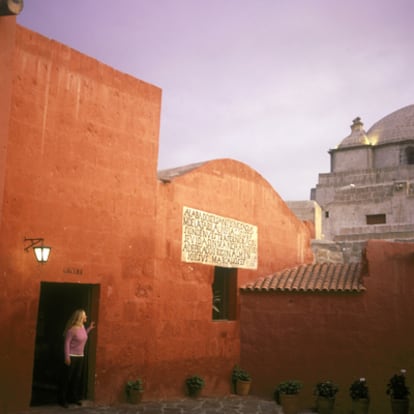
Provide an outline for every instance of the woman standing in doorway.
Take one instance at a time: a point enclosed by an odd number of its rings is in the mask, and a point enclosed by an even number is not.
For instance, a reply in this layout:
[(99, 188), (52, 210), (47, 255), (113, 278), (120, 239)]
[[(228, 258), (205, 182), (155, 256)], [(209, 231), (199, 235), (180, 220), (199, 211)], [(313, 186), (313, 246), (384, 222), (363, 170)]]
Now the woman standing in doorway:
[(77, 309), (72, 315), (68, 321), (64, 333), (64, 362), (61, 386), (59, 398), (61, 405), (67, 408), (69, 403), (73, 403), (81, 405), (81, 381), (84, 356), (84, 348), (87, 341), (89, 332), (96, 326), (93, 321), (87, 329), (84, 325), (87, 320), (86, 312), (82, 309)]

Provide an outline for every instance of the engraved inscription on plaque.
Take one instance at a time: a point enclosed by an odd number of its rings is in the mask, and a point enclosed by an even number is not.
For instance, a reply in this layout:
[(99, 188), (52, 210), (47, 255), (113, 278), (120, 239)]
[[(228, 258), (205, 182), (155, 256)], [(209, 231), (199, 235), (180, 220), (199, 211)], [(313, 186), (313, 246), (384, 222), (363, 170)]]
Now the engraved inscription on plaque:
[(182, 261), (187, 262), (193, 262), (225, 267), (257, 269), (257, 244), (258, 230), (256, 226), (229, 218), (202, 211), (183, 206), (182, 219)]

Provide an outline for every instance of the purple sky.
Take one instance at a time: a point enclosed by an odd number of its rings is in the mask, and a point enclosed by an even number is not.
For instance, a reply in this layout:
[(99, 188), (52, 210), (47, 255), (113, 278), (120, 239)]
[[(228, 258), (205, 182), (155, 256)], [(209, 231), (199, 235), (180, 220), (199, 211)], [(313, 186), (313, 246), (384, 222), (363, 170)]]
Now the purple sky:
[(217, 158), (232, 158), (247, 164), (259, 172), (285, 200), (306, 200), (318, 180), (318, 173), (329, 172), (329, 151), (351, 132), (349, 127), (356, 116), (361, 116), (366, 131), (377, 121), (391, 112), (414, 102), (414, 0), (206, 0), (25, 0), (24, 10), (17, 18), (18, 23), (91, 56), (121, 71), (162, 88), (163, 92), (159, 161), (159, 170)]

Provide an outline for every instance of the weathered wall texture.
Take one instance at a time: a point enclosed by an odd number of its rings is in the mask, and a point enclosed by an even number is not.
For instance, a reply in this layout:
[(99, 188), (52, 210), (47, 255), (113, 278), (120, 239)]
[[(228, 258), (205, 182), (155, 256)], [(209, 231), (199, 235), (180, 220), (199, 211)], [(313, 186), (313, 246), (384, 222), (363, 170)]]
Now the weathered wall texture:
[(371, 394), (371, 412), (386, 413), (390, 411), (388, 398), (385, 392), (387, 382), (391, 375), (402, 368), (408, 369), (409, 387), (414, 388), (414, 377), (411, 372), (414, 365), (414, 335), (411, 328), (411, 322), (414, 318), (414, 307), (412, 303), (414, 292), (414, 247), (412, 243), (395, 243), (383, 241), (369, 241), (367, 247), (368, 275), (363, 279), (367, 290), (361, 294), (268, 294), (242, 293), (241, 298), (241, 361), (252, 373), (254, 380), (253, 393), (268, 397), (272, 396), (274, 388), (281, 380), (298, 379), (305, 383), (302, 395), (303, 407), (311, 407), (314, 401), (312, 395), (314, 385), (321, 380), (330, 379), (339, 384), (340, 390), (337, 399), (337, 413), (350, 413), (349, 386), (353, 380), (363, 377), (367, 379)]
[[(145, 398), (182, 396), (185, 376), (196, 371), (207, 378), (206, 394), (225, 393), (230, 390), (229, 376), (232, 367), (240, 358), (239, 321), (212, 323), (211, 286), (214, 267), (181, 262), (181, 218), (183, 205), (243, 221), (258, 226), (259, 259), (258, 270), (240, 270), (238, 280), (239, 285), (259, 275), (312, 260), (309, 229), (297, 219), (266, 181), (245, 165), (229, 160), (213, 162), (168, 184), (157, 181), (157, 164), (161, 89), (114, 70), (65, 46), (17, 26), (13, 51), (13, 26), (6, 30), (0, 17), (0, 28), (11, 35), (0, 39), (12, 54), (13, 65), (0, 66), (2, 79), (11, 78), (11, 94), (1, 96), (1, 108), (11, 108), (1, 135), (7, 146), (7, 155), (0, 171), (0, 177), (4, 184), (0, 242), (1, 293), (0, 331), (6, 334), (0, 342), (0, 404), (4, 413), (28, 407), (30, 401), (41, 281), (96, 286), (91, 318), (98, 321), (92, 340), (96, 342), (94, 386), (89, 397), (100, 403), (123, 402), (125, 381), (141, 376), (145, 382)], [(51, 258), (45, 266), (36, 263), (31, 252), (24, 253), (24, 237), (43, 237), (52, 248)]]
[[(157, 359), (151, 363), (153, 371), (171, 378), (175, 393), (179, 391), (183, 374), (190, 374), (195, 371), (206, 378), (206, 394), (230, 392), (230, 372), (239, 359), (239, 317), (234, 321), (212, 321), (212, 289), (214, 266), (180, 262), (181, 248), (181, 221), (183, 205), (258, 226), (258, 270), (238, 269), (238, 286), (242, 285), (260, 275), (305, 262), (313, 262), (309, 242), (310, 233), (307, 227), (297, 219), (267, 182), (256, 172), (244, 164), (230, 159), (207, 162), (195, 170), (176, 178), (172, 182), (159, 184), (160, 190), (157, 206), (157, 254), (156, 261), (158, 313), (159, 325), (157, 331), (158, 346)], [(156, 382), (163, 383), (161, 376)]]
[(340, 151), (332, 150), (330, 151), (332, 155), (331, 166), (332, 164), (332, 171), (336, 173), (347, 172), (353, 168), (358, 170), (365, 169), (363, 170), (372, 168), (372, 164), (373, 152), (371, 147), (365, 147), (361, 146), (360, 148), (349, 150)]
[(311, 231), (311, 238), (317, 240), (321, 239), (322, 234), (321, 223), (322, 220), (321, 215), (321, 208), (315, 201), (309, 200), (307, 201), (288, 201), (286, 202), (288, 206), (295, 214), (300, 220), (304, 221)]
[[(320, 175), (320, 182), (318, 186), (316, 200), (322, 207), (322, 238), (328, 240), (366, 240), (370, 238), (408, 239), (413, 237), (412, 215), (414, 187), (410, 178), (413, 174), (413, 166), (399, 166), (397, 176), (396, 169), (368, 170), (363, 170), (358, 174), (335, 173), (327, 175)], [(387, 224), (367, 225), (367, 216), (374, 214), (385, 214)]]
[[(118, 397), (121, 381), (125, 382), (129, 364), (141, 364), (151, 344), (141, 342), (143, 337), (152, 337), (152, 296), (139, 296), (139, 285), (151, 286), (153, 277), (155, 190), (161, 91), (157, 88), (116, 71), (67, 47), (17, 26), (13, 63), (1, 76), (13, 75), (6, 163), (2, 167), (5, 171), (0, 243), (1, 293), (1, 331), (5, 333), (0, 345), (1, 377), (6, 383), (1, 388), (3, 405), (10, 409), (27, 405), (30, 399), (36, 325), (40, 282), (47, 281), (100, 284), (102, 288), (99, 307), (98, 335), (96, 400), (113, 400)], [(23, 251), (25, 237), (42, 237), (53, 248), (51, 259), (45, 266), (37, 264), (32, 255)], [(65, 273), (67, 267), (82, 269), (82, 276)]]
[(15, 38), (16, 18), (13, 17), (0, 18), (0, 82), (1, 86), (0, 99), (0, 217), (2, 212), (4, 187), (6, 170), (6, 164), (7, 144), (9, 128), (10, 106), (12, 82), (13, 52), (14, 52)]

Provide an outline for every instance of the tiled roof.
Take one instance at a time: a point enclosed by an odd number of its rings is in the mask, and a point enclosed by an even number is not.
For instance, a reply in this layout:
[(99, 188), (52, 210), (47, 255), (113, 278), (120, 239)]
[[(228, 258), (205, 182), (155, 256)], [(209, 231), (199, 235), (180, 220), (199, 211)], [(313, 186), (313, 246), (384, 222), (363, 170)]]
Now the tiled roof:
[(260, 278), (253, 282), (241, 287), (241, 290), (245, 292), (346, 292), (360, 292), (365, 290), (362, 281), (362, 263), (356, 263), (338, 264), (332, 263), (320, 263), (316, 264), (301, 265), (297, 267), (286, 269), (268, 276)]

